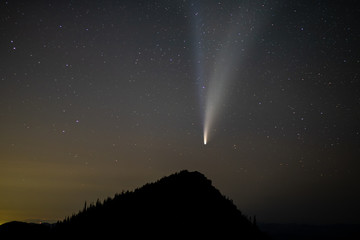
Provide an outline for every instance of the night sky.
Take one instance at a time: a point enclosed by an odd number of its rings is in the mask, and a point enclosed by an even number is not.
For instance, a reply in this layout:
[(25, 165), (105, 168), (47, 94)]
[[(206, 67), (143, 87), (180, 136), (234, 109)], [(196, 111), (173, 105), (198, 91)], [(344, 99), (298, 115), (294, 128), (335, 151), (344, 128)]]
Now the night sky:
[[(258, 222), (299, 223), (360, 223), (359, 191), (360, 173), (360, 7), (358, 1), (224, 1), (169, 0), (159, 1), (0, 1), (0, 223), (14, 220), (39, 222), (60, 220), (82, 209), (85, 201), (89, 203), (104, 199), (124, 190), (131, 190), (183, 169), (196, 170), (205, 174), (222, 193), (231, 199), (245, 215), (257, 215)], [(207, 145), (204, 145), (205, 124), (209, 121)]]

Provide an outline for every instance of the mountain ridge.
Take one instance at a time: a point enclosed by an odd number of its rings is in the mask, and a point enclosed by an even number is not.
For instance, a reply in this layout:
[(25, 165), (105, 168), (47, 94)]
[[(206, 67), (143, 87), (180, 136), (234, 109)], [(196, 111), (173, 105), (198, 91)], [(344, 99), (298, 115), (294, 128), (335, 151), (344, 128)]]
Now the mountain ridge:
[[(85, 204), (83, 210), (49, 227), (48, 231), (44, 231), (44, 236), (55, 236), (61, 238), (70, 237), (118, 236), (126, 238), (154, 237), (164, 239), (185, 238), (205, 238), (210, 237), (254, 239), (266, 239), (265, 235), (238, 210), (231, 200), (223, 196), (212, 184), (211, 180), (207, 179), (202, 173), (183, 170), (152, 183), (148, 183), (143, 186), (132, 191), (123, 192), (101, 202), (99, 200), (94, 204)], [(0, 226), (0, 234), (3, 232)]]

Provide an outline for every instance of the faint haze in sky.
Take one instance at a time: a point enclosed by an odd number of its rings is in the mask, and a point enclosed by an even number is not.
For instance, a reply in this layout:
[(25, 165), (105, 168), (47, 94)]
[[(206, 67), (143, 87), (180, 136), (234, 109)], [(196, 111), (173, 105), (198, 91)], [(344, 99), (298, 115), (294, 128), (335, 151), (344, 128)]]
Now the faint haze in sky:
[[(244, 214), (257, 216), (258, 221), (308, 223), (359, 223), (358, 217), (360, 196), (358, 190), (360, 147), (359, 110), (360, 96), (359, 72), (360, 56), (359, 15), (356, 1), (171, 1), (136, 1), (50, 1), (44, 2), (4, 1), (0, 3), (0, 171), (0, 223), (15, 220), (38, 219), (62, 219), (81, 209), (85, 203), (105, 198), (123, 190), (131, 190), (182, 169), (197, 170), (213, 181), (214, 186), (231, 199)], [(205, 147), (203, 140), (204, 122), (208, 118), (210, 139)]]

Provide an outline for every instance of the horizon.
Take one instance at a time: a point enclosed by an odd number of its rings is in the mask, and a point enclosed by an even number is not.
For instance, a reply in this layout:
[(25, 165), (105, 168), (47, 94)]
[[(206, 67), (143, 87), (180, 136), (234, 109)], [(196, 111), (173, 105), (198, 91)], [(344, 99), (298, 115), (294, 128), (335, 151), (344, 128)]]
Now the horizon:
[(348, 223), (359, 224), (360, 194), (358, 190), (360, 163), (360, 111), (360, 27), (357, 1), (334, 2), (262, 1), (129, 0), (113, 1), (52, 1), (31, 3), (25, 0), (0, 2), (0, 62), (0, 195), (0, 224), (15, 220), (62, 219), (80, 210), (84, 203), (111, 197), (124, 190), (131, 190), (183, 169), (199, 171), (212, 181), (214, 186), (233, 201), (240, 211), (249, 216), (257, 216), (259, 222), (327, 224)]
[[(118, 195), (119, 196), (128, 191), (131, 193), (134, 193), (134, 191), (140, 189), (149, 184), (155, 184), (159, 181), (164, 179), (170, 176), (173, 176), (180, 173), (185, 171), (189, 173), (199, 173), (209, 180), (211, 181), (211, 185), (213, 186), (211, 179), (209, 179), (204, 175), (200, 172), (195, 170), (189, 172), (187, 169), (183, 169), (176, 172), (174, 172), (170, 175), (164, 176), (154, 181), (145, 183), (143, 185), (131, 190), (122, 190), (122, 192), (115, 193), (113, 196), (109, 196), (103, 199), (98, 199), (91, 201), (85, 200), (84, 203), (87, 208), (94, 207), (96, 206), (95, 203), (99, 202), (102, 204), (104, 200), (113, 199)], [(85, 210), (84, 206), (82, 209), (80, 207), (77, 211), (65, 216), (61, 219), (33, 219), (15, 220), (7, 222), (1, 223), (0, 224), (1, 225), (5, 223), (14, 222), (20, 222), (40, 224), (54, 224), (58, 222), (64, 221), (66, 218), (80, 213), (80, 212)], [(266, 222), (259, 220), (255, 221), (260, 225), (299, 225), (320, 226), (343, 225), (359, 225), (360, 223), (347, 223), (343, 222), (323, 224), (309, 223), (310, 222), (305, 223), (293, 222)], [(224, 195), (221, 191), (214, 186), (218, 190), (219, 190), (221, 195), (226, 198), (230, 200), (231, 202), (235, 204), (236, 208), (242, 212), (243, 215), (251, 221), (254, 216), (257, 218), (260, 217), (255, 214), (251, 215), (244, 214), (229, 196)]]
[[(99, 198), (91, 200), (89, 199), (85, 200), (79, 208), (75, 211), (70, 213), (65, 216), (55, 219), (47, 219), (43, 218), (33, 219), (14, 219), (10, 221), (0, 222), (0, 225), (11, 222), (17, 222), (17, 221), (21, 222), (41, 224), (45, 223), (54, 224), (80, 212), (83, 208), (85, 202), (90, 206), (95, 204), (98, 199), (101, 203), (105, 200), (109, 198), (113, 199), (116, 195), (126, 191), (133, 192), (137, 189), (141, 188), (147, 184), (151, 183), (155, 183), (159, 180), (172, 175), (184, 171), (204, 173), (194, 170), (190, 171), (186, 169), (181, 170), (177, 171), (165, 176), (160, 177), (152, 181), (144, 183), (140, 186), (135, 187), (132, 189), (124, 189), (121, 191), (115, 193), (111, 196), (108, 196), (101, 199)], [(360, 223), (342, 222), (319, 223), (313, 222), (286, 222), (277, 221), (279, 222), (269, 221), (262, 221), (260, 216), (255, 213), (251, 213), (250, 215), (245, 212), (235, 203), (231, 197), (226, 195), (222, 193), (221, 189), (219, 189), (211, 183), (213, 186), (220, 191), (220, 192), (224, 197), (229, 198), (242, 213), (245, 216), (251, 220), (253, 216), (256, 216), (258, 225), (263, 225), (271, 224), (278, 225), (300, 225), (320, 226), (343, 225), (359, 225)], [(212, 182), (212, 179), (207, 178)], [(206, 175), (203, 176), (207, 177)]]

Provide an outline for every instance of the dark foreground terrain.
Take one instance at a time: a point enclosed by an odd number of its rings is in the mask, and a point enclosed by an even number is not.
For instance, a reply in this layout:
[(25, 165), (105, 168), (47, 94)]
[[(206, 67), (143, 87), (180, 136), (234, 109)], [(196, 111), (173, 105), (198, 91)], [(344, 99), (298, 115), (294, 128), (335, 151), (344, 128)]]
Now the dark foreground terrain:
[(90, 206), (85, 205), (82, 211), (55, 224), (31, 224), (19, 222), (11, 222), (0, 226), (0, 239), (15, 239), (23, 237), (29, 238), (56, 239), (95, 238), (106, 239), (137, 239), (141, 238), (156, 239), (208, 239), (268, 239), (266, 235), (259, 230), (256, 225), (248, 220), (236, 207), (233, 203), (219, 192), (203, 174), (196, 172), (180, 171), (182, 172), (165, 177), (154, 183), (148, 184), (132, 192), (124, 192), (102, 202), (98, 201)]
[(336, 240), (356, 240), (360, 239), (360, 225), (356, 224), (343, 224), (321, 225), (295, 224), (259, 224), (259, 228), (263, 231), (267, 233), (273, 240)]

